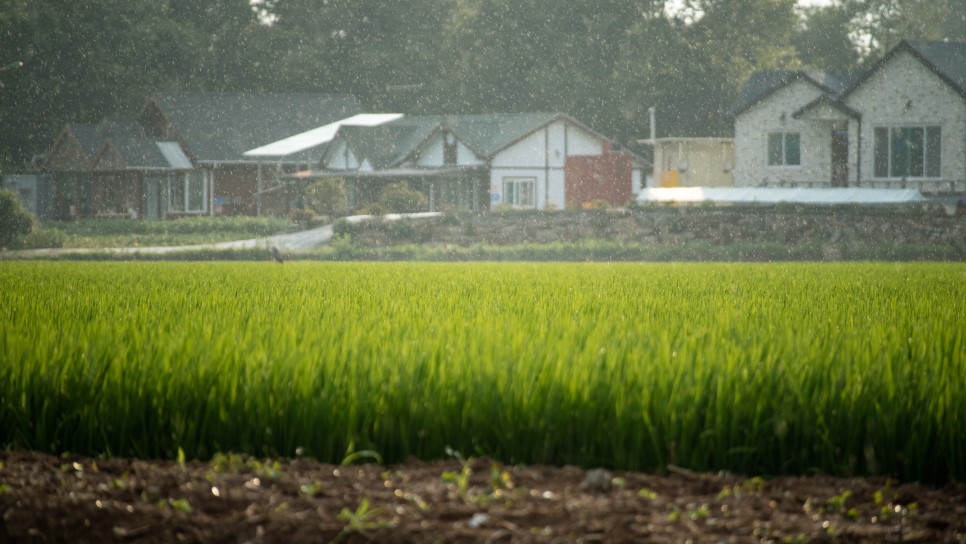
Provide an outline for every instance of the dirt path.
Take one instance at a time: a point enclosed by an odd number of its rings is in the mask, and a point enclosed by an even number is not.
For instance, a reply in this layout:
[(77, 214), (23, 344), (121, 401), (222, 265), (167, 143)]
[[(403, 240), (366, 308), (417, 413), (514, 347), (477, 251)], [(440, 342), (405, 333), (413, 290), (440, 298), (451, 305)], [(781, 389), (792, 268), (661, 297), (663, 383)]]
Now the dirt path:
[(0, 542), (240, 542), (263, 543), (324, 542), (710, 542), (966, 542), (966, 485), (951, 484), (939, 489), (875, 479), (840, 479), (824, 477), (763, 479), (672, 470), (666, 475), (543, 467), (506, 467), (488, 459), (436, 462), (408, 462), (397, 466), (361, 465), (342, 468), (305, 459), (279, 462), (229, 456), (206, 463), (149, 462), (129, 459), (96, 459), (74, 456), (57, 457), (17, 451), (0, 453)]

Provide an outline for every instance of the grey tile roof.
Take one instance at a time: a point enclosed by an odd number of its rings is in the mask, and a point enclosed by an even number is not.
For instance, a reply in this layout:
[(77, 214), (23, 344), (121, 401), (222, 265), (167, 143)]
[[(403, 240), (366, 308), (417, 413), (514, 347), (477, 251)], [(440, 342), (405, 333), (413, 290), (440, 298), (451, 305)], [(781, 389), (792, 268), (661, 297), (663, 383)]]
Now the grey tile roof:
[(789, 71), (761, 71), (752, 73), (736, 97), (732, 104), (730, 109), (733, 114), (737, 114), (747, 109), (778, 88), (787, 84), (794, 76), (797, 72)]
[(750, 108), (771, 94), (796, 80), (803, 80), (811, 82), (831, 97), (835, 98), (844, 90), (853, 79), (851, 74), (838, 73), (827, 71), (763, 71), (753, 73), (749, 78), (733, 102), (730, 108), (732, 114), (737, 115)]
[(929, 41), (902, 41), (867, 70), (853, 73), (838, 73), (823, 71), (765, 71), (753, 73), (738, 94), (731, 106), (732, 114), (737, 115), (753, 106), (780, 88), (797, 79), (805, 78), (824, 89), (828, 98), (834, 101), (841, 100), (862, 84), (862, 82), (900, 51), (909, 51), (947, 82), (960, 93), (966, 96), (966, 43)]
[[(173, 165), (157, 145), (158, 138), (149, 137), (144, 133), (143, 129), (136, 121), (128, 119), (115, 119), (101, 124), (101, 131), (106, 140), (120, 153), (126, 164), (127, 169), (137, 170), (142, 169), (185, 169), (183, 164)], [(189, 162), (186, 168), (192, 168)]]
[(372, 127), (346, 126), (341, 131), (359, 160), (368, 160), (375, 170), (396, 166), (417, 151), (419, 146), (440, 126), (439, 118), (434, 116), (415, 116)]
[(243, 156), (243, 152), (313, 128), (336, 121), (360, 112), (361, 107), (355, 98), (340, 95), (287, 93), (203, 93), (157, 94), (153, 99), (197, 160), (204, 162), (230, 162), (251, 161)]
[(90, 124), (68, 124), (67, 129), (73, 135), (83, 148), (86, 153), (91, 156), (96, 152), (104, 138), (99, 134), (98, 125)]
[(966, 43), (956, 42), (916, 41), (905, 42), (910, 49), (916, 53), (924, 60), (938, 73), (960, 92), (966, 94)]
[(497, 152), (555, 119), (559, 114), (543, 112), (539, 113), (493, 114), (455, 116), (445, 118), (444, 124), (452, 129), (469, 146), (484, 157), (490, 157)]
[(374, 127), (344, 127), (339, 131), (346, 139), (359, 160), (367, 159), (375, 169), (395, 167), (412, 156), (424, 142), (437, 130), (449, 129), (466, 145), (483, 158), (488, 158), (503, 148), (553, 120), (558, 114), (544, 113), (525, 113), (519, 114), (436, 115), (430, 116), (407, 116), (395, 121)]

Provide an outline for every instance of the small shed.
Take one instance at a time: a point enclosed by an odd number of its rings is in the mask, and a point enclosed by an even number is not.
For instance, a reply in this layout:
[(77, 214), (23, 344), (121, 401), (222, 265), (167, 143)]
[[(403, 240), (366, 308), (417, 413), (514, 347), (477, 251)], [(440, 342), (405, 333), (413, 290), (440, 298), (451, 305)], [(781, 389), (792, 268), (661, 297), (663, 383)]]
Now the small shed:
[(734, 138), (698, 137), (668, 137), (656, 139), (653, 143), (654, 149), (653, 172), (653, 185), (657, 187), (726, 187), (734, 185), (732, 174), (734, 163)]

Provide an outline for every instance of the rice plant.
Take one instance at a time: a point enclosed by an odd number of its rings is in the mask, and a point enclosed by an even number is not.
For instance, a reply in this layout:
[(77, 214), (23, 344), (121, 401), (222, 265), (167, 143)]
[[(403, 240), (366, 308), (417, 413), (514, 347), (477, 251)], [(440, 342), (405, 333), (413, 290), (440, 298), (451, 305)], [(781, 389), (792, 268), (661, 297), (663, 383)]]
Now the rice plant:
[(936, 482), (966, 477), (966, 318), (966, 267), (960, 264), (506, 264), (272, 263), (9, 263), (0, 264), (0, 445), (50, 451), (174, 458), (180, 449), (190, 458), (209, 458), (219, 451), (290, 457), (298, 451), (335, 463), (360, 450), (378, 452), (385, 462), (444, 456), (448, 448), (513, 463), (571, 464), (660, 471), (670, 463), (696, 470), (729, 470), (751, 474), (878, 474)]

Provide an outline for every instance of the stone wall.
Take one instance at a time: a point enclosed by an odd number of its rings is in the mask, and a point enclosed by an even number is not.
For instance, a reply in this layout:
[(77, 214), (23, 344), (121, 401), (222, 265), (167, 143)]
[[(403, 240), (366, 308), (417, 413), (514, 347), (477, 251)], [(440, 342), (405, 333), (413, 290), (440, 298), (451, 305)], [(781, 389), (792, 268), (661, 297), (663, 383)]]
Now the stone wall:
[(418, 243), (430, 245), (454, 245), (466, 247), (478, 244), (503, 245), (565, 243), (587, 240), (605, 240), (658, 246), (703, 243), (714, 245), (770, 243), (783, 243), (791, 245), (812, 244), (845, 247), (860, 245), (896, 245), (949, 246), (966, 244), (966, 212), (951, 215), (941, 207), (800, 207), (779, 205), (766, 207), (760, 206), (679, 207), (664, 206), (619, 210), (598, 210), (494, 213), (486, 215), (449, 215), (429, 220), (374, 223), (336, 228), (337, 233), (349, 231), (353, 243), (371, 247)]

